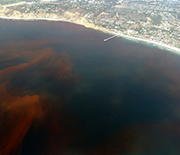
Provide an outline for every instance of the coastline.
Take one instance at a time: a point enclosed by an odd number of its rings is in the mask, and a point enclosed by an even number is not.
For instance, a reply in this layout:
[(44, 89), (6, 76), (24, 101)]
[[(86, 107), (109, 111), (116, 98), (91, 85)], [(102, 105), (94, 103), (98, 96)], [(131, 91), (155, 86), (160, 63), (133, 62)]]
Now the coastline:
[(127, 39), (133, 40), (134, 41), (138, 41), (146, 43), (149, 43), (154, 45), (158, 48), (163, 49), (159, 47), (161, 47), (166, 48), (163, 50), (167, 50), (174, 53), (179, 54), (180, 54), (180, 49), (175, 47), (153, 41), (144, 39), (131, 36), (126, 35), (111, 31), (105, 28), (101, 28), (101, 30), (99, 26), (93, 26), (90, 24), (88, 24), (88, 25), (81, 22), (82, 23), (78, 22), (75, 22), (70, 20), (62, 19), (45, 18), (28, 18), (12, 17), (0, 16), (0, 19), (18, 20), (33, 21), (39, 21), (37, 20), (46, 21), (59, 21), (72, 23), (84, 26), (84, 27), (89, 28), (103, 32), (109, 34), (113, 35), (117, 35), (117, 37), (121, 37)]
[(120, 36), (128, 39), (135, 40), (143, 42), (148, 43), (155, 45), (155, 47), (162, 49), (159, 47), (162, 47), (171, 52), (173, 52), (179, 54), (180, 54), (180, 49), (175, 47), (170, 46), (165, 44), (156, 42), (154, 41), (143, 39), (130, 36), (121, 34)]

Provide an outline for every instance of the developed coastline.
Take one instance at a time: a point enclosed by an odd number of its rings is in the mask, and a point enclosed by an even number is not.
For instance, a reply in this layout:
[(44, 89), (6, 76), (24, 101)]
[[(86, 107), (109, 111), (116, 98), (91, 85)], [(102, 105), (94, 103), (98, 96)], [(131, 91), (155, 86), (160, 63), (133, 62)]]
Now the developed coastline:
[(140, 42), (149, 43), (156, 46), (161, 49), (164, 48), (166, 49), (164, 50), (167, 50), (177, 54), (180, 54), (180, 49), (175, 47), (170, 46), (162, 43), (158, 43), (158, 42), (145, 39), (135, 37), (127, 35), (121, 34), (123, 33), (114, 32), (105, 28), (97, 26), (91, 23), (88, 23), (86, 19), (82, 17), (83, 18), (79, 18), (81, 19), (79, 20), (74, 21), (74, 18), (70, 19), (72, 18), (66, 18), (68, 19), (64, 18), (60, 19), (54, 18), (37, 18), (31, 17), (33, 18), (29, 17), (31, 18), (12, 17), (0, 16), (0, 19), (18, 20), (34, 21), (38, 20), (55, 21), (61, 21), (68, 22), (76, 24), (86, 26), (84, 27), (89, 28), (104, 32), (105, 33), (107, 33), (113, 35), (117, 35), (117, 37), (121, 37), (132, 40), (132, 41), (136, 41)]

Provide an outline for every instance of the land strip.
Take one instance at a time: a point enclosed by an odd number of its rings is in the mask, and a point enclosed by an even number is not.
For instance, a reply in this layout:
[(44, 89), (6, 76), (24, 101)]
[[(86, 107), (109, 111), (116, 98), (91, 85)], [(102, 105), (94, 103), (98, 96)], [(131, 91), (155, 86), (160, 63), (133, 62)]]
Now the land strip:
[[(94, 2), (87, 1), (87, 3), (83, 0), (82, 3), (74, 1), (66, 2), (62, 1), (52, 2), (24, 2), (18, 3), (4, 7), (1, 7), (0, 12), (1, 19), (2, 18), (21, 20), (46, 20), (67, 21), (83, 25), (86, 27), (91, 28), (102, 31), (108, 33), (114, 34), (118, 34), (119, 36), (135, 40), (151, 43), (156, 45), (162, 47), (162, 46), (168, 49), (179, 52), (180, 46), (180, 28), (178, 24), (180, 24), (178, 13), (174, 12), (173, 13), (161, 11), (157, 15), (157, 9), (152, 9), (155, 7), (148, 7), (153, 10), (151, 10), (151, 14), (147, 14), (148, 10), (143, 13), (130, 4), (122, 1), (118, 5), (119, 1), (114, 4), (103, 3), (99, 1), (92, 1)], [(166, 19), (164, 16), (161, 20), (159, 17), (161, 13), (162, 16), (166, 15)], [(95, 9), (93, 12), (87, 9)], [(141, 4), (141, 8), (146, 6)], [(156, 13), (156, 16), (151, 15)], [(139, 5), (136, 6), (138, 9)]]

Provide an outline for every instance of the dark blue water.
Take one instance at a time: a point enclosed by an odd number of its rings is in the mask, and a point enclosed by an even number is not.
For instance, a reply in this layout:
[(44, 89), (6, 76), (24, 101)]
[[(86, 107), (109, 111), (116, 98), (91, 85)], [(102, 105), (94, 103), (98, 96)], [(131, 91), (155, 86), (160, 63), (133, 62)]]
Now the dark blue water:
[(128, 41), (122, 38), (118, 38), (105, 42), (102, 41), (110, 35), (104, 33), (73, 24), (62, 22), (34, 21), (14, 21), (0, 20), (0, 87), (1, 93), (0, 98), (1, 109), (0, 113), (2, 117), (0, 122), (1, 130), (1, 141), (0, 153), (5, 154), (40, 155), (55, 155), (59, 154), (68, 155), (101, 155), (167, 155), (176, 155), (180, 154), (180, 82), (180, 56), (170, 52)]

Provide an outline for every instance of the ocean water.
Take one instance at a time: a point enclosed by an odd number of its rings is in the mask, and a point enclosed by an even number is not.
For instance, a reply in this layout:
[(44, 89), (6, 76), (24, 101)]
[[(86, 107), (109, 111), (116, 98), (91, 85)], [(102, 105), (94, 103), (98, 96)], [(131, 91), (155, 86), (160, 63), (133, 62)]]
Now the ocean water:
[(129, 41), (122, 38), (116, 38), (106, 42), (102, 41), (110, 35), (101, 32), (86, 28), (82, 26), (64, 22), (36, 21), (24, 21), (0, 20), (0, 134), (0, 154), (45, 155), (114, 155), (180, 155), (180, 79), (180, 56), (171, 52)]

